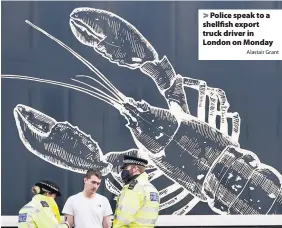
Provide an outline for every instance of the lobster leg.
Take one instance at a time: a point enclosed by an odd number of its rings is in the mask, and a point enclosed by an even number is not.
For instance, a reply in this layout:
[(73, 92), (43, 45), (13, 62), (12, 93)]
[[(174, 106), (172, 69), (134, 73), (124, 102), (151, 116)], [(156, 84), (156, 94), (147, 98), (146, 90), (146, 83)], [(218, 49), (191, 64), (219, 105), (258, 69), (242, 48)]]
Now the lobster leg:
[[(240, 117), (238, 113), (228, 113), (229, 106), (230, 106), (225, 93), (222, 89), (208, 87), (205, 81), (182, 76), (176, 73), (172, 66), (165, 56), (161, 61), (145, 62), (140, 68), (141, 71), (152, 78), (163, 96), (164, 96), (172, 113), (177, 117), (182, 111), (186, 114), (190, 114), (186, 98), (187, 96), (184, 88), (187, 87), (198, 90), (198, 97), (197, 118), (204, 122), (205, 122), (206, 102), (206, 98), (208, 95), (209, 103), (209, 107), (208, 122), (212, 127), (217, 128), (216, 123), (216, 117), (220, 116), (220, 125), (219, 130), (224, 134), (228, 135), (228, 124), (227, 119), (232, 118), (232, 131), (231, 136), (234, 141), (238, 142), (240, 127)], [(218, 102), (220, 108), (217, 110)]]
[(170, 109), (175, 112), (175, 116), (179, 112), (183, 112), (187, 114), (190, 114), (183, 85), (182, 76), (176, 74), (173, 67), (169, 61), (166, 56), (162, 60), (158, 61), (154, 61), (150, 62), (148, 61), (141, 66), (140, 69), (142, 72), (152, 78), (157, 86), (160, 92), (165, 98), (167, 102)]
[[(208, 87), (205, 81), (182, 76), (178, 74), (176, 75), (174, 70), (172, 66), (168, 67), (171, 69), (169, 74), (163, 70), (159, 70), (156, 74), (156, 70), (146, 71), (144, 69), (145, 67), (151, 69), (153, 68), (147, 66), (151, 64), (147, 62), (141, 68), (142, 71), (152, 77), (160, 90), (166, 99), (172, 112), (177, 116), (179, 111), (172, 109), (176, 107), (171, 105), (173, 102), (178, 104), (186, 114), (190, 114), (186, 98), (185, 87), (189, 87), (198, 91), (198, 97), (197, 118), (205, 123), (206, 114), (205, 116), (206, 108), (206, 96), (209, 100), (209, 106), (208, 123), (215, 128), (219, 128), (216, 125), (216, 117), (219, 116), (220, 118), (220, 125), (219, 130), (224, 134), (228, 135), (228, 124), (227, 119), (230, 118), (232, 119), (232, 131), (231, 136), (234, 141), (238, 142), (240, 130), (240, 115), (236, 112), (234, 113), (228, 112), (229, 106), (230, 106), (225, 93), (222, 89), (216, 88)], [(163, 83), (160, 83), (164, 81), (169, 81), (165, 87)], [(218, 104), (219, 102), (219, 110), (217, 110)], [(168, 69), (167, 65), (164, 69)], [(173, 77), (170, 75), (174, 75)]]

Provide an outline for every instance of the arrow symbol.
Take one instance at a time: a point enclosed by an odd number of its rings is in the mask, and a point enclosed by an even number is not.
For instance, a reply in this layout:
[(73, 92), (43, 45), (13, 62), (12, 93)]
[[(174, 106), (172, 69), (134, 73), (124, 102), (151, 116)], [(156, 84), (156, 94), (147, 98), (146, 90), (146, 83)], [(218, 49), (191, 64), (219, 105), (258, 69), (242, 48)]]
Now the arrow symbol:
[(208, 14), (205, 13), (203, 14), (204, 18), (208, 17)]

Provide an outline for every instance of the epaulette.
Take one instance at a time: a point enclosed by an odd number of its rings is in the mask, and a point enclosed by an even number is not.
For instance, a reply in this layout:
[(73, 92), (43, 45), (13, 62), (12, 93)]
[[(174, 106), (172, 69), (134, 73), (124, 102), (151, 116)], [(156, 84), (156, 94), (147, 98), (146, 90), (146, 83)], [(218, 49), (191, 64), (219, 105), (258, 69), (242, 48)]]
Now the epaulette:
[(40, 201), (41, 205), (44, 207), (49, 207), (48, 203), (45, 201)]
[(134, 189), (134, 188), (138, 182), (136, 179), (135, 179), (131, 181), (128, 188), (129, 189), (131, 190)]

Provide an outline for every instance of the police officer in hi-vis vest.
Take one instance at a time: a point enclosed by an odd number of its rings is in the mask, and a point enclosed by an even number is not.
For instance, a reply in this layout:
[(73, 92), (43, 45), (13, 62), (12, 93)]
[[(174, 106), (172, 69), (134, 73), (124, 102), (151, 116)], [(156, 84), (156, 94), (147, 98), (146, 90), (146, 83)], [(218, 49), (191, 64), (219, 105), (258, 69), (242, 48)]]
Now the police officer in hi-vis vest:
[(160, 201), (159, 198), (159, 194), (156, 188), (149, 182), (147, 173), (145, 172), (145, 168), (148, 163), (147, 160), (131, 156), (124, 156), (123, 165), (121, 168), (121, 175), (122, 179), (125, 184), (117, 200), (117, 205), (113, 222), (113, 228), (150, 228), (155, 226), (158, 217)]
[(61, 223), (60, 214), (58, 207), (55, 201), (55, 198), (61, 196), (58, 186), (54, 183), (46, 180), (35, 184), (32, 188), (34, 195), (31, 201), (21, 208), (19, 212), (18, 223), (18, 228), (30, 228), (28, 227), (35, 228), (70, 228), (67, 222)]

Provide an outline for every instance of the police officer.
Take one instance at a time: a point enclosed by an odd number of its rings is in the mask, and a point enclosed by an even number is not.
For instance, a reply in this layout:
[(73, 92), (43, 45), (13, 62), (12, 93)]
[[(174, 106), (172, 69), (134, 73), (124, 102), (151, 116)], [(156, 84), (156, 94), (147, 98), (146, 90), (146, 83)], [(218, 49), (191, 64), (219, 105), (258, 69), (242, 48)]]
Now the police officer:
[(117, 200), (117, 205), (113, 222), (113, 228), (140, 228), (138, 227), (147, 228), (154, 227), (158, 217), (160, 200), (159, 202), (159, 194), (156, 188), (149, 182), (147, 173), (145, 172), (145, 168), (148, 163), (147, 160), (131, 156), (125, 155), (124, 157), (121, 175), (122, 179), (125, 184)]
[(67, 222), (61, 223), (60, 220), (60, 215), (58, 207), (55, 201), (55, 198), (61, 196), (58, 186), (53, 182), (46, 180), (44, 180), (38, 183), (37, 183), (32, 187), (32, 191), (34, 195), (31, 201), (24, 206), (19, 212), (18, 223), (18, 228), (25, 228), (29, 227), (36, 228), (70, 228)]

